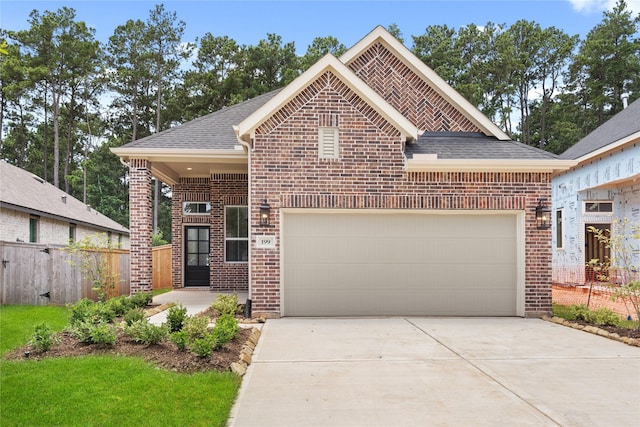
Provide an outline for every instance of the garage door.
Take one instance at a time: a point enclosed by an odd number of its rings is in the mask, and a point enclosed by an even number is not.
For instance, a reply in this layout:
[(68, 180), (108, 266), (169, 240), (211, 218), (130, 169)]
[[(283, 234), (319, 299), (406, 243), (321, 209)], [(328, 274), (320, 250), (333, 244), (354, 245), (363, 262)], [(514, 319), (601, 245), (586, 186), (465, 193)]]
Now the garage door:
[(283, 224), (283, 316), (439, 315), (450, 316), (516, 316), (517, 282), (517, 216), (513, 214), (476, 215), (472, 214), (414, 214), (325, 212), (319, 213), (285, 213)]

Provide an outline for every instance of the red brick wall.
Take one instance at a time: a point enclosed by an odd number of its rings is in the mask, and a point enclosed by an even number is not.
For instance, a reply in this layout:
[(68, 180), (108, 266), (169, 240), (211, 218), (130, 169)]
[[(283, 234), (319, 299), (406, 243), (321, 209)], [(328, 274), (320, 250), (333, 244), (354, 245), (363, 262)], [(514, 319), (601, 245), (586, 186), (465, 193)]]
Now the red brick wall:
[[(551, 261), (550, 230), (536, 230), (534, 209), (540, 196), (550, 200), (550, 173), (406, 173), (404, 167), (403, 142), (397, 132), (348, 88), (328, 72), (257, 129), (252, 154), (252, 207), (251, 218), (253, 234), (279, 235), (279, 209), (284, 208), (401, 209), (485, 209), (516, 210), (525, 212), (526, 257), (525, 276), (526, 287), (525, 306), (526, 315), (534, 316), (551, 311)], [(252, 248), (252, 299), (254, 313), (278, 315), (280, 310), (280, 262), (278, 241), (276, 250)], [(338, 160), (318, 159), (318, 127), (329, 118), (339, 126), (340, 156)], [(272, 208), (270, 229), (265, 230), (257, 225), (259, 203), (266, 198)]]
[[(172, 284), (174, 288), (184, 287), (183, 274), (184, 252), (184, 229), (186, 225), (210, 225), (210, 290), (225, 291), (248, 291), (248, 263), (224, 263), (224, 207), (230, 205), (247, 205), (248, 179), (246, 174), (214, 174), (209, 178), (183, 178), (172, 189)], [(183, 202), (211, 202), (211, 215), (183, 215)]]
[(130, 164), (130, 249), (131, 253), (130, 262), (130, 293), (152, 292), (152, 216), (151, 181), (150, 162), (142, 159), (131, 159)]

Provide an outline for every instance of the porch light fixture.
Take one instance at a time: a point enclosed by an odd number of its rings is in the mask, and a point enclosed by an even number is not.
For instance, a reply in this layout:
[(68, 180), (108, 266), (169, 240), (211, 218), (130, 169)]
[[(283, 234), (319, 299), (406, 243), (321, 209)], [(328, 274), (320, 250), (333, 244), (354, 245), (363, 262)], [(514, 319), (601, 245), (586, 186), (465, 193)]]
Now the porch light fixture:
[(535, 209), (536, 219), (536, 224), (538, 229), (549, 229), (551, 226), (551, 209), (544, 204), (545, 199), (538, 199), (538, 204)]
[(260, 226), (269, 226), (270, 224), (270, 210), (271, 208), (266, 199), (265, 198), (260, 206), (259, 221)]

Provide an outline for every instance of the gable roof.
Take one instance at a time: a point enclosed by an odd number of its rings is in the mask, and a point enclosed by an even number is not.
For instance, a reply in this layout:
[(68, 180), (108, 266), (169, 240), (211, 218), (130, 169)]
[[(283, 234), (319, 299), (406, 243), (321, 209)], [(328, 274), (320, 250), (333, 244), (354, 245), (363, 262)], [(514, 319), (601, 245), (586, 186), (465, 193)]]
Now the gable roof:
[(339, 58), (346, 66), (375, 43), (381, 43), (398, 57), (417, 74), (423, 77), (427, 83), (431, 87), (441, 96), (451, 104), (467, 118), (487, 135), (492, 136), (500, 140), (508, 140), (512, 139), (488, 118), (454, 89), (429, 67), (412, 53), (408, 48), (381, 26), (377, 27)]
[(323, 74), (330, 71), (366, 102), (399, 131), (404, 138), (410, 140), (416, 139), (418, 135), (418, 129), (413, 124), (366, 84), (341, 62), (331, 54), (327, 54), (287, 86), (280, 92), (240, 123), (236, 129), (238, 137), (249, 143), (257, 128)]
[(9, 164), (4, 161), (0, 161), (0, 204), (3, 209), (11, 209), (23, 211), (37, 215), (50, 217), (99, 229), (129, 235), (129, 230), (123, 226), (49, 183), (27, 171)]
[(559, 158), (568, 159), (583, 160), (603, 154), (603, 152), (615, 149), (635, 139), (640, 139), (640, 99), (637, 99), (626, 108), (618, 113), (606, 122), (561, 154)]

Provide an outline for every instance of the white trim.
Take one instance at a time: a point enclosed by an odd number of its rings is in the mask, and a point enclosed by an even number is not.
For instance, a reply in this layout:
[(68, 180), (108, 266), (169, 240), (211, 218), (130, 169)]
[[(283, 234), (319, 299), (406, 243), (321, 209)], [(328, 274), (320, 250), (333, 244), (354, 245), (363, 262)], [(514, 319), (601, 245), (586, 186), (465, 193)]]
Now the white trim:
[(352, 90), (399, 130), (404, 139), (416, 139), (418, 135), (418, 129), (408, 120), (372, 89), (359, 78), (346, 66), (331, 54), (327, 54), (320, 60), (283, 89), (265, 104), (245, 119), (237, 126), (239, 138), (249, 143), (255, 136), (255, 129), (270, 118), (272, 114), (284, 106), (325, 72), (330, 71), (335, 75)]
[[(246, 205), (224, 205), (223, 208), (224, 212), (223, 213), (223, 242), (224, 246), (223, 251), (223, 264), (248, 264), (250, 259), (250, 255), (249, 248), (252, 245), (249, 239), (251, 223), (250, 212), (250, 207)], [(226, 233), (227, 229), (227, 208), (247, 208), (247, 237), (228, 238)], [(232, 241), (247, 241), (247, 261), (228, 261), (226, 255), (227, 244), (226, 246), (227, 240)]]
[(471, 172), (557, 172), (564, 171), (575, 165), (577, 161), (569, 160), (552, 159), (544, 160), (518, 159), (450, 159), (418, 158), (418, 159), (406, 159), (406, 168), (407, 172), (419, 172), (423, 171), (436, 172), (458, 172), (462, 171)]
[(385, 29), (381, 26), (378, 26), (339, 58), (346, 65), (367, 49), (373, 44), (379, 41), (399, 58), (418, 75), (423, 77), (428, 84), (440, 95), (450, 103), (468, 119), (482, 130), (485, 134), (494, 136), (500, 140), (511, 140), (511, 138), (488, 118), (447, 83), (429, 67), (418, 58), (405, 46)]

